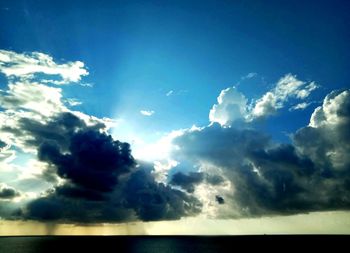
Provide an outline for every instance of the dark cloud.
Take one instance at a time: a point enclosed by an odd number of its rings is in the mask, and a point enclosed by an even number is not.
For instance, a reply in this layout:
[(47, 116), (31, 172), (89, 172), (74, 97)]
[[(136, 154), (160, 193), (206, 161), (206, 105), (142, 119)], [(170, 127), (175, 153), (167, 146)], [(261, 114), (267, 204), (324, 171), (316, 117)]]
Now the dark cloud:
[(213, 174), (209, 174), (202, 172), (190, 172), (186, 174), (185, 174), (180, 171), (181, 172), (176, 172), (172, 177), (169, 183), (172, 185), (176, 186), (180, 186), (181, 188), (185, 190), (189, 193), (193, 193), (195, 189), (195, 187), (203, 182), (205, 182), (211, 185), (219, 185), (223, 183), (224, 182), (224, 178), (222, 176)]
[(170, 183), (170, 184), (182, 187), (184, 189), (188, 192), (190, 193), (194, 192), (194, 189), (195, 185), (201, 183), (204, 179), (204, 173), (196, 172), (191, 172), (187, 174), (187, 175), (181, 172), (177, 172), (177, 173), (173, 175), (171, 180)]
[(21, 195), (20, 192), (13, 188), (4, 184), (1, 184), (0, 182), (0, 200), (3, 199), (9, 200), (12, 199)]
[(127, 183), (124, 193), (127, 201), (127, 206), (133, 208), (136, 212), (139, 218), (143, 220), (157, 220), (168, 219), (172, 220), (181, 218), (183, 216), (193, 215), (199, 213), (201, 210), (201, 203), (195, 198), (186, 194), (181, 191), (173, 189), (169, 186), (167, 186), (162, 183), (157, 183), (149, 171), (143, 170), (139, 170), (132, 175)]
[(39, 146), (38, 158), (42, 161), (47, 162), (56, 166), (58, 175), (62, 178), (67, 179), (79, 186), (104, 192), (113, 190), (118, 181), (118, 176), (129, 171), (136, 164), (132, 156), (129, 144), (113, 140), (112, 137), (97, 131), (89, 130), (87, 131), (81, 131), (74, 133), (71, 137), (69, 148), (69, 154), (61, 153), (60, 148), (57, 143), (51, 142), (45, 142)]
[(27, 207), (20, 212), (18, 218), (31, 219), (46, 221), (53, 221), (57, 220), (71, 222), (87, 222), (91, 223), (102, 222), (120, 222), (136, 220), (138, 219), (146, 221), (159, 220), (169, 220), (178, 219), (185, 216), (198, 214), (201, 210), (201, 204), (197, 199), (182, 192), (174, 189), (161, 183), (157, 183), (148, 169), (143, 168), (139, 168), (126, 177), (121, 179), (112, 192), (101, 192), (84, 188), (80, 188), (73, 184), (66, 184), (56, 187), (44, 197), (35, 200), (29, 203)]
[(289, 214), (312, 211), (350, 209), (350, 161), (349, 157), (350, 145), (349, 131), (350, 127), (350, 92), (346, 92), (330, 94), (326, 99), (322, 107), (318, 108), (312, 116), (310, 126), (300, 129), (293, 138), (293, 144), (279, 144), (275, 143), (262, 133), (251, 129), (224, 128), (214, 124), (199, 130), (190, 130), (173, 141), (180, 149), (173, 154), (183, 160), (190, 160), (198, 166), (209, 165), (221, 171), (220, 175), (231, 182), (234, 188), (230, 194), (221, 196), (229, 204), (242, 216), (253, 216), (277, 214)]
[(224, 198), (218, 195), (215, 196), (215, 200), (216, 200), (218, 204), (224, 204), (225, 203)]
[(211, 185), (219, 185), (223, 183), (224, 182), (224, 178), (222, 176), (213, 174), (206, 174), (206, 181)]
[(195, 161), (208, 162), (215, 165), (230, 167), (241, 164), (242, 161), (247, 154), (252, 152), (255, 150), (260, 150), (269, 145), (270, 141), (269, 137), (255, 130), (249, 129), (245, 129), (241, 130), (233, 128), (224, 128), (215, 123), (210, 126), (200, 130), (189, 131), (174, 140), (174, 144), (180, 147), (179, 152), (175, 151), (173, 155), (179, 159), (188, 159)]
[(21, 122), (23, 130), (32, 137), (26, 144), (37, 147), (39, 160), (47, 163), (49, 170), (41, 176), (46, 179), (56, 175), (65, 180), (63, 184), (58, 185), (41, 197), (32, 201), (24, 208), (17, 213), (18, 218), (52, 221), (56, 220), (74, 222), (116, 222), (140, 219), (147, 220), (179, 219), (183, 216), (197, 214), (200, 210), (201, 206), (198, 200), (181, 191), (173, 189), (169, 186), (155, 182), (151, 172), (153, 166), (137, 163), (132, 156), (129, 144), (114, 140), (111, 136), (102, 131), (104, 125), (95, 125), (89, 126), (76, 116), (70, 113), (63, 113), (56, 116), (45, 124), (28, 119)]
[(4, 142), (0, 140), (0, 152), (2, 148), (6, 147), (7, 144)]
[(87, 223), (108, 222), (118, 222), (131, 220), (135, 220), (135, 216), (133, 216), (133, 211), (125, 208), (117, 201), (99, 199), (91, 196), (87, 199), (81, 199), (76, 197), (86, 196), (86, 192), (81, 194), (73, 193), (66, 194), (67, 192), (61, 192), (63, 188), (49, 194), (48, 196), (39, 198), (31, 202), (18, 214), (18, 218), (45, 221), (54, 221), (77, 222)]

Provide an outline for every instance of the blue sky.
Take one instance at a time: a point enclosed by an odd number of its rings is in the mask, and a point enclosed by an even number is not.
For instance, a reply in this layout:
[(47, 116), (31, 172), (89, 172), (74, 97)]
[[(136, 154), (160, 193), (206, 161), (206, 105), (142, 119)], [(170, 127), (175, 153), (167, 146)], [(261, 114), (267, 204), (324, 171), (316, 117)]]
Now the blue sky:
[[(219, 1), (136, 1), (76, 1), (72, 2), (68, 1), (3, 1), (1, 12), (1, 37), (0, 44), (3, 49), (12, 49), (16, 51), (38, 51), (48, 53), (56, 59), (77, 60), (83, 61), (90, 70), (90, 75), (83, 80), (94, 84), (94, 88), (83, 90), (75, 86), (65, 89), (66, 94), (84, 100), (83, 110), (97, 116), (115, 117), (120, 114), (125, 114), (132, 120), (143, 120), (138, 114), (139, 108), (148, 108), (157, 112), (150, 123), (148, 119), (142, 123), (148, 124), (151, 131), (169, 130), (189, 126), (193, 124), (202, 125), (207, 123), (207, 112), (215, 102), (216, 96), (221, 90), (237, 83), (241, 77), (253, 72), (258, 73), (270, 85), (286, 73), (293, 73), (303, 80), (314, 80), (328, 90), (345, 87), (350, 76), (346, 68), (349, 64), (348, 31), (349, 19), (347, 13), (347, 2), (306, 1), (302, 4), (291, 1), (256, 1), (252, 2), (242, 1)], [(248, 97), (259, 97), (266, 89), (263, 84), (247, 82), (240, 87)], [(296, 119), (296, 127), (301, 127), (308, 119), (307, 115)], [(176, 92), (187, 91), (180, 95), (172, 97), (163, 97), (170, 89)], [(321, 100), (325, 92), (317, 98)]]
[[(96, 193), (85, 180), (63, 172), (63, 165), (48, 154), (54, 151), (42, 143), (57, 142), (62, 158), (70, 155), (81, 162), (79, 154), (74, 148), (76, 130), (93, 143), (106, 142), (107, 151), (115, 148), (106, 135), (111, 134), (114, 139), (130, 143), (131, 153), (137, 160), (139, 171), (153, 171), (147, 180), (164, 183), (185, 192), (211, 210), (216, 196), (222, 195), (227, 203), (227, 208), (216, 207), (206, 214), (216, 217), (228, 217), (272, 213), (280, 214), (295, 207), (260, 206), (255, 203), (246, 203), (231, 191), (233, 186), (254, 184), (257, 190), (251, 193), (256, 199), (260, 198), (261, 185), (249, 180), (255, 176), (242, 173), (243, 167), (267, 178), (276, 188), (271, 203), (280, 197), (278, 187), (290, 184), (291, 194), (304, 187), (305, 178), (290, 179), (282, 168), (317, 168), (320, 176), (313, 187), (322, 187), (324, 175), (333, 175), (336, 182), (340, 181), (339, 170), (349, 170), (347, 160), (343, 157), (347, 151), (345, 118), (349, 87), (350, 43), (350, 4), (346, 1), (94, 1), (64, 1), (19, 0), (0, 2), (0, 117), (4, 121), (0, 133), (0, 166), (4, 166), (0, 173), (0, 190), (9, 187), (18, 188), (17, 203), (38, 203), (33, 198), (51, 186), (58, 192), (75, 191), (73, 196)], [(169, 213), (155, 217), (151, 214), (135, 213), (140, 220), (174, 219)], [(339, 147), (326, 138), (327, 131), (334, 133), (333, 141), (345, 142), (344, 146)], [(102, 153), (95, 163), (108, 160), (110, 154)], [(228, 213), (229, 206), (241, 206), (236, 213)], [(190, 212), (197, 213), (197, 209), (180, 211), (178, 218)], [(276, 178), (264, 167), (268, 165), (276, 170)], [(113, 195), (126, 190), (113, 185)], [(104, 221), (105, 217), (93, 218), (86, 214), (87, 220)], [(119, 214), (114, 220), (133, 219)], [(126, 197), (132, 208), (139, 204)], [(36, 218), (34, 207), (28, 217)], [(247, 182), (236, 181), (237, 174)], [(317, 153), (321, 146), (330, 147)], [(31, 168), (27, 173), (22, 172), (26, 166)], [(58, 196), (47, 195), (50, 201)], [(94, 175), (92, 167), (87, 177)], [(210, 190), (205, 193), (202, 183)], [(177, 178), (171, 177), (177, 173), (182, 174)], [(76, 221), (73, 214), (67, 218)], [(110, 176), (112, 181), (119, 172)], [(338, 205), (349, 207), (348, 202)], [(306, 206), (313, 210), (309, 201)], [(317, 139), (319, 143), (310, 142)]]

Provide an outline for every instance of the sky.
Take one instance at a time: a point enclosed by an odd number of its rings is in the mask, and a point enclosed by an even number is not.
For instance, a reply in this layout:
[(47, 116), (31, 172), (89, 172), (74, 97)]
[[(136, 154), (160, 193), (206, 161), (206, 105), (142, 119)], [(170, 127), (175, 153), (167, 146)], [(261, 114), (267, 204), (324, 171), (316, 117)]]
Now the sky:
[[(188, 222), (197, 224), (191, 234), (265, 233), (275, 233), (295, 224), (291, 232), (349, 233), (346, 223), (340, 221), (350, 217), (350, 160), (348, 156), (350, 149), (350, 91), (349, 80), (350, 4), (344, 1), (163, 1), (66, 1), (17, 0), (0, 2), (0, 218), (4, 228), (0, 234), (20, 233), (12, 224), (25, 233), (34, 224), (64, 226), (83, 224), (100, 228), (101, 234), (109, 227), (134, 223), (146, 230), (124, 230), (132, 233), (159, 234), (166, 226), (170, 234), (186, 233), (182, 226)], [(316, 223), (328, 217), (325, 225), (309, 230), (296, 221), (310, 219)], [(225, 229), (223, 220), (238, 224)], [(247, 225), (252, 230), (236, 229)]]

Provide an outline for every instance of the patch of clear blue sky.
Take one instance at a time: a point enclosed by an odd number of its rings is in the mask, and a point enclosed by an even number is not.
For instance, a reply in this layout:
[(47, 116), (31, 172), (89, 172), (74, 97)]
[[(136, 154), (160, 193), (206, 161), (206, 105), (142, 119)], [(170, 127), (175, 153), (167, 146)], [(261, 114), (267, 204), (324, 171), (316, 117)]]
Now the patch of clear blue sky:
[[(83, 80), (94, 85), (93, 89), (74, 86), (65, 87), (65, 96), (79, 98), (84, 103), (78, 109), (97, 116), (122, 117), (136, 124), (139, 129), (147, 132), (164, 131), (208, 123), (208, 113), (221, 89), (234, 85), (243, 76), (254, 71), (267, 80), (265, 84), (246, 81), (239, 86), (248, 98), (257, 98), (284, 74), (293, 73), (303, 80), (313, 80), (324, 87), (315, 94), (314, 100), (321, 100), (330, 90), (349, 87), (350, 43), (350, 1), (213, 1), (78, 1), (10, 0), (0, 2), (0, 48), (18, 51), (39, 51), (50, 54), (56, 59), (81, 60), (89, 67), (90, 75)], [(272, 133), (291, 132), (307, 123), (314, 106), (304, 112), (280, 113), (265, 129)], [(156, 111), (152, 117), (143, 117), (138, 113), (142, 108)], [(169, 90), (187, 90), (180, 95), (164, 96)], [(1, 88), (5, 84), (1, 78)]]

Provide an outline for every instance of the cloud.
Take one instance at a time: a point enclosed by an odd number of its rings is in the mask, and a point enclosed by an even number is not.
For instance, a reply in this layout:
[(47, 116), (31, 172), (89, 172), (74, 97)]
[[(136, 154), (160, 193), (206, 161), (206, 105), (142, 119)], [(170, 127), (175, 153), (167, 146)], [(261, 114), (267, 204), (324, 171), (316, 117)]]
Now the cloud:
[(295, 144), (301, 152), (311, 158), (314, 162), (316, 164), (323, 169), (323, 173), (334, 175), (338, 173), (346, 173), (350, 166), (350, 160), (348, 156), (350, 149), (349, 145), (350, 141), (350, 136), (349, 132), (350, 126), (350, 90), (346, 90), (342, 92), (333, 92), (326, 96), (323, 102), (322, 106), (317, 107), (312, 114), (309, 125), (298, 130), (294, 137)]
[[(236, 87), (232, 87), (222, 90), (217, 100), (217, 104), (214, 104), (209, 113), (209, 119), (211, 123), (217, 122), (222, 126), (231, 126), (233, 122), (248, 122), (248, 123), (260, 118), (264, 118), (275, 114), (278, 110), (283, 108), (290, 99), (306, 99), (318, 86), (313, 82), (308, 83), (297, 79), (295, 75), (287, 74), (278, 81), (273, 89), (263, 94), (261, 98), (252, 101), (248, 103), (248, 99), (243, 94), (238, 91)], [(308, 103), (300, 103), (299, 105), (292, 108), (291, 110), (307, 108)], [(248, 76), (254, 77), (254, 74)]]
[(197, 199), (181, 191), (173, 189), (165, 184), (156, 182), (152, 172), (153, 166), (136, 162), (132, 156), (129, 144), (113, 140), (111, 136), (103, 131), (104, 125), (98, 124), (89, 126), (80, 118), (69, 112), (63, 112), (44, 124), (33, 120), (26, 119), (21, 129), (25, 129), (27, 135), (31, 135), (30, 145), (37, 148), (38, 159), (48, 165), (49, 170), (39, 176), (45, 181), (57, 175), (62, 181), (42, 196), (31, 201), (25, 206), (12, 214), (12, 218), (25, 219), (78, 222), (117, 222), (140, 219), (147, 220), (179, 219), (183, 216), (196, 214), (200, 212), (201, 205)]
[(222, 125), (230, 125), (233, 121), (246, 118), (247, 112), (247, 100), (243, 94), (237, 91), (236, 87), (232, 87), (222, 90), (217, 100), (217, 104), (213, 105), (212, 109), (210, 111), (209, 115), (209, 119), (212, 123), (216, 122)]
[(4, 167), (4, 164), (11, 162), (15, 157), (15, 152), (12, 150), (10, 150), (11, 146), (4, 142), (0, 140), (0, 163), (1, 167)]
[(145, 116), (152, 116), (155, 112), (152, 110), (141, 110), (140, 113)]
[(72, 111), (65, 106), (62, 94), (62, 89), (48, 86), (37, 82), (20, 81), (8, 84), (8, 90), (4, 91), (0, 91), (0, 106), (3, 110), (0, 111), (0, 119), (2, 123), (0, 127), (0, 138), (5, 141), (11, 146), (19, 148), (26, 152), (35, 152), (36, 148), (31, 145), (32, 140), (34, 136), (31, 135), (35, 128), (39, 131), (44, 131), (46, 135), (56, 136), (63, 129), (56, 129), (54, 125), (51, 129), (45, 126), (50, 120), (58, 115), (62, 116), (75, 115), (82, 121), (89, 125), (105, 125), (106, 130), (112, 123), (108, 118), (101, 119), (76, 111)]
[(251, 116), (252, 118), (256, 118), (269, 116), (275, 114), (277, 110), (283, 108), (286, 102), (291, 98), (300, 99), (304, 99), (308, 97), (312, 91), (319, 87), (313, 82), (307, 83), (297, 79), (296, 75), (287, 74), (278, 81), (274, 89), (271, 90), (266, 93), (259, 99), (255, 103), (252, 109)]
[[(0, 213), (12, 219), (29, 219), (46, 221), (79, 222), (116, 222), (136, 220), (169, 220), (202, 213), (212, 217), (238, 217), (296, 213), (314, 211), (350, 209), (350, 173), (349, 146), (350, 90), (334, 92), (328, 95), (323, 102), (312, 114), (309, 125), (298, 130), (292, 137), (291, 144), (276, 143), (267, 135), (255, 129), (254, 121), (274, 114), (292, 100), (305, 100), (294, 107), (300, 109), (308, 104), (306, 100), (317, 85), (313, 82), (304, 82), (289, 74), (280, 79), (273, 88), (256, 100), (250, 101), (234, 87), (223, 90), (209, 113), (210, 125), (175, 131), (148, 150), (164, 154), (168, 160), (160, 161), (151, 164), (135, 160), (129, 144), (113, 139), (107, 129), (116, 122), (106, 118), (100, 119), (66, 107), (76, 105), (77, 101), (63, 98), (63, 89), (49, 86), (79, 81), (87, 72), (79, 62), (55, 63), (51, 57), (42, 53), (20, 54), (8, 51), (0, 51), (0, 69), (9, 80), (8, 89), (0, 91), (0, 164), (2, 170), (11, 162), (19, 151), (27, 153), (39, 171), (19, 174), (21, 180), (34, 179), (49, 182), (51, 187), (32, 199), (13, 206), (1, 207)], [(21, 192), (2, 184), (0, 197), (4, 199), (16, 199)], [(37, 73), (53, 76), (52, 80), (38, 78)], [(151, 116), (155, 111), (141, 110), (142, 115)], [(75, 76), (70, 72), (75, 68)], [(28, 169), (32, 170), (28, 161)]]
[(1, 183), (0, 184), (0, 200), (8, 200), (12, 199), (21, 195), (19, 191), (18, 191), (12, 187), (5, 185), (7, 184)]
[(55, 220), (74, 222), (116, 222), (140, 219), (149, 220), (178, 219), (183, 216), (197, 214), (200, 210), (200, 204), (197, 199), (162, 183), (156, 182), (151, 172), (154, 166), (138, 165), (132, 156), (129, 144), (113, 140), (111, 136), (101, 130), (105, 128), (103, 124), (88, 125), (80, 118), (69, 112), (64, 112), (52, 118), (44, 124), (27, 118), (20, 128), (26, 131), (26, 134), (32, 137), (28, 144), (37, 148), (38, 159), (48, 164), (50, 169), (42, 174), (42, 180), (58, 175), (63, 181), (43, 196), (33, 200), (13, 216), (18, 219)]
[[(25, 219), (78, 222), (113, 222), (117, 221), (178, 219), (187, 215), (194, 215), (200, 212), (201, 206), (196, 198), (173, 188), (164, 182), (160, 183), (156, 181), (153, 166), (136, 162), (131, 153), (130, 144), (114, 140), (108, 133), (108, 129), (116, 122), (107, 118), (99, 118), (68, 109), (66, 103), (71, 106), (78, 105), (76, 100), (63, 98), (63, 88), (50, 87), (52, 84), (57, 85), (80, 81), (81, 77), (88, 74), (82, 62), (55, 63), (52, 57), (41, 53), (30, 53), (22, 54), (1, 50), (0, 55), (0, 71), (5, 74), (9, 81), (7, 90), (0, 90), (0, 119), (2, 123), (0, 129), (0, 156), (2, 169), (17, 152), (26, 152), (30, 157), (26, 164), (27, 171), (18, 170), (17, 183), (32, 182), (47, 182), (52, 186), (30, 200), (21, 201), (16, 205), (9, 204), (0, 210), (2, 216), (11, 219)], [(1, 186), (1, 198), (11, 198), (18, 195), (12, 187)], [(155, 111), (140, 111), (147, 116), (151, 116)], [(45, 74), (44, 78), (36, 74)]]
[(177, 173), (173, 175), (171, 180), (170, 183), (170, 184), (180, 186), (188, 192), (190, 193), (194, 192), (194, 185), (201, 183), (204, 179), (204, 174), (199, 172), (191, 172), (187, 175), (181, 172), (177, 172)]
[(254, 72), (251, 72), (241, 78), (242, 80), (251, 79), (257, 76), (258, 74)]
[(8, 90), (4, 91), (0, 91), (0, 107), (8, 110), (21, 109), (29, 110), (34, 112), (37, 114), (41, 114), (44, 116), (49, 116), (57, 112), (65, 110), (65, 108), (61, 100), (62, 98), (62, 90), (59, 88), (50, 87), (36, 82), (31, 82), (23, 81), (25, 82), (10, 83), (8, 86)]
[(214, 196), (216, 197), (216, 201), (220, 204), (224, 204), (225, 203), (224, 198), (218, 195)]
[(82, 76), (88, 75), (88, 71), (84, 67), (84, 63), (79, 61), (73, 62), (69, 62), (62, 64), (55, 63), (52, 57), (46, 54), (38, 52), (26, 53), (17, 53), (12, 51), (0, 50), (0, 71), (4, 74), (9, 78), (13, 78), (17, 77), (21, 79), (33, 79), (35, 74), (39, 73), (53, 76), (57, 75), (61, 77), (61, 81), (52, 80), (53, 83), (58, 84), (65, 84), (71, 82), (79, 82)]
[(94, 130), (82, 130), (67, 136), (69, 139), (68, 150), (69, 154), (61, 153), (61, 150), (64, 151), (65, 146), (60, 146), (58, 142), (48, 141), (43, 143), (39, 146), (38, 155), (39, 159), (53, 165), (57, 168), (57, 174), (62, 178), (69, 180), (76, 185), (86, 188), (103, 192), (112, 190), (117, 183), (119, 175), (129, 172), (135, 163), (130, 153), (130, 148), (129, 144), (113, 140), (112, 137)]
[(299, 103), (293, 106), (289, 109), (289, 111), (302, 110), (306, 109), (307, 107), (311, 105), (311, 103), (303, 102), (301, 103)]
[(167, 96), (171, 96), (174, 92), (175, 91), (171, 90), (167, 92), (166, 95)]
[(192, 216), (200, 213), (202, 205), (196, 198), (178, 190), (173, 189), (169, 186), (162, 183), (156, 183), (152, 175), (146, 170), (139, 170), (133, 174), (127, 184), (125, 192), (128, 207), (132, 207), (136, 212), (139, 218), (146, 221), (153, 220), (169, 220), (178, 219), (184, 216)]
[(200, 184), (203, 183), (209, 184), (214, 186), (218, 186), (224, 182), (224, 179), (220, 175), (210, 174), (202, 172), (189, 172), (186, 174), (180, 171), (173, 175), (169, 183), (174, 186), (178, 186), (185, 190), (189, 193), (193, 193), (195, 191), (195, 187)]
[(82, 104), (82, 102), (76, 99), (70, 98), (72, 99), (66, 99), (66, 101), (69, 105), (73, 107), (73, 106), (77, 106)]
[[(215, 212), (216, 217), (238, 217), (283, 214), (291, 214), (314, 211), (337, 210), (350, 209), (350, 160), (348, 156), (350, 149), (350, 135), (348, 129), (350, 129), (350, 90), (340, 92), (333, 92), (326, 96), (322, 106), (316, 108), (311, 117), (309, 125), (298, 130), (292, 138), (293, 144), (281, 144), (273, 142), (270, 137), (256, 130), (252, 129), (253, 125), (234, 127), (223, 127), (217, 123), (203, 128), (184, 131), (183, 135), (176, 137), (173, 142), (177, 147), (173, 154), (180, 163), (191, 162), (200, 172), (204, 171), (221, 176), (224, 181), (228, 180), (232, 186), (229, 190), (224, 192), (219, 187), (212, 193), (223, 198), (226, 205), (218, 206)], [(191, 177), (186, 177), (182, 174), (179, 181), (185, 188), (193, 187), (194, 196), (202, 200), (203, 188), (209, 188), (207, 183), (203, 181), (191, 181)]]

